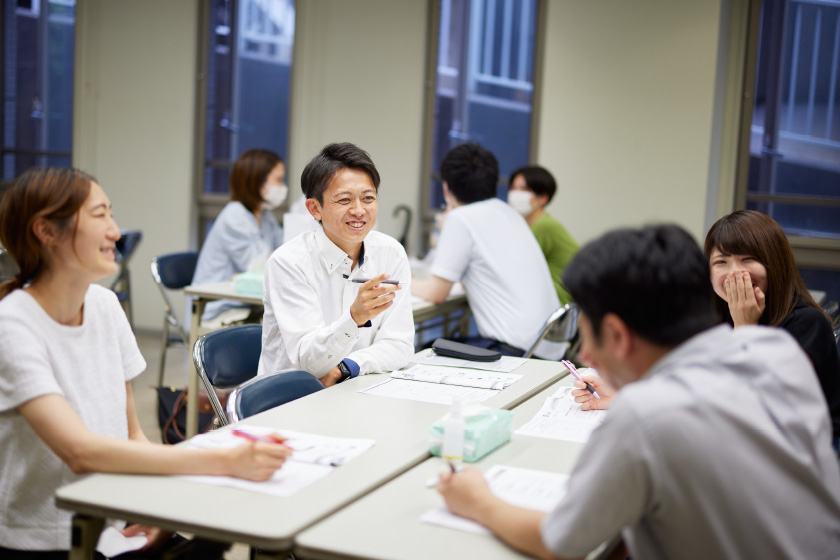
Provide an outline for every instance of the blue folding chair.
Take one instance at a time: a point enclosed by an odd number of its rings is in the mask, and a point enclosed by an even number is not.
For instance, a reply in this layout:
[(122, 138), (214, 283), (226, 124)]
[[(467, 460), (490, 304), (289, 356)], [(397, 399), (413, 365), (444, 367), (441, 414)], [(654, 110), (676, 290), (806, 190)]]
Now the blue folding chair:
[(252, 379), (233, 390), (228, 399), (227, 410), (230, 422), (235, 422), (300, 398), (325, 388), (314, 375), (302, 370), (286, 370), (260, 376)]
[[(323, 389), (323, 385), (311, 374), (298, 370), (285, 371), (257, 377), (261, 347), (262, 325), (243, 325), (231, 327), (206, 334), (199, 338), (194, 347), (193, 356), (195, 367), (221, 425), (225, 425)], [(235, 388), (227, 400), (227, 411), (218, 398), (215, 390)]]
[(133, 329), (133, 314), (131, 304), (131, 290), (130, 273), (128, 265), (133, 254), (142, 239), (143, 233), (138, 230), (120, 230), (121, 237), (116, 243), (116, 262), (119, 267), (118, 275), (111, 284), (110, 289), (115, 292), (128, 318), (130, 324)]
[(175, 312), (166, 290), (180, 290), (191, 284), (198, 258), (198, 253), (194, 251), (188, 251), (163, 255), (153, 258), (151, 265), (151, 273), (158, 288), (164, 300), (164, 315), (161, 356), (160, 361), (158, 386), (162, 386), (165, 366), (166, 352), (169, 346), (177, 344), (187, 344), (189, 340), (189, 335)]

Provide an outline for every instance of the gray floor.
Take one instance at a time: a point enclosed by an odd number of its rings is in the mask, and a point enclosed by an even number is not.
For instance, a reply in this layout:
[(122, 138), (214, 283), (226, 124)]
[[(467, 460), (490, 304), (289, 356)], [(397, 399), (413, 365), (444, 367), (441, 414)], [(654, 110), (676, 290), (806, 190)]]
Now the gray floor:
[[(139, 418), (143, 431), (151, 441), (157, 442), (161, 441), (157, 415), (156, 393), (154, 387), (158, 384), (159, 366), (159, 361), (161, 353), (161, 340), (157, 335), (139, 332), (136, 336), (140, 350), (147, 363), (146, 371), (133, 380), (132, 384)], [(190, 355), (185, 347), (172, 346), (167, 350), (164, 384), (182, 388), (186, 385)], [(235, 544), (224, 557), (228, 560), (246, 560), (248, 556), (248, 547), (243, 544)]]

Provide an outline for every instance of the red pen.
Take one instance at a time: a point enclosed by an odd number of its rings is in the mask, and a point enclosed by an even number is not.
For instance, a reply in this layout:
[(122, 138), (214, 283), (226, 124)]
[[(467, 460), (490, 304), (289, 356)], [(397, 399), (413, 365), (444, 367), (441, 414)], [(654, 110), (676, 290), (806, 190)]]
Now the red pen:
[(291, 447), (283, 442), (277, 441), (276, 439), (265, 436), (261, 436), (252, 434), (241, 430), (234, 429), (230, 431), (233, 435), (250, 441), (270, 443), (283, 445), (292, 449)]
[(578, 372), (575, 366), (570, 361), (566, 360), (562, 360), (560, 363), (565, 366), (576, 379), (584, 383), (587, 390), (596, 398), (600, 399), (600, 396), (597, 392), (589, 383), (584, 381)]

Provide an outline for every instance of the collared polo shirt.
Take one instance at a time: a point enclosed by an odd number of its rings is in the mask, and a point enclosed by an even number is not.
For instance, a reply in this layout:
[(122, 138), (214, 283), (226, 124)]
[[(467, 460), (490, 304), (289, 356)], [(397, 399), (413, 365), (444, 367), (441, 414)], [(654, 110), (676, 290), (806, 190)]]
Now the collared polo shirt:
[(836, 560), (840, 554), (840, 468), (830, 442), (831, 432), (827, 407), (809, 360), (794, 339), (780, 328), (719, 326), (693, 337), (664, 356), (638, 382), (627, 385), (618, 394), (603, 424), (593, 432), (568, 481), (568, 493), (543, 520), (542, 537), (547, 547), (562, 557), (580, 557), (621, 531), (633, 558), (704, 560), (715, 558), (807, 559)]

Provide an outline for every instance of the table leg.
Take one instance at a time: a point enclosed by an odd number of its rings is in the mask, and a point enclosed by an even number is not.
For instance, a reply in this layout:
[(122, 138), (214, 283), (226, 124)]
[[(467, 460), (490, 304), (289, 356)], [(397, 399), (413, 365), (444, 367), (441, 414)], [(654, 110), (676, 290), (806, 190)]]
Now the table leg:
[(91, 517), (79, 514), (74, 514), (72, 522), (72, 529), (71, 548), (69, 556), (69, 560), (93, 560), (95, 549), (100, 534), (104, 526), (104, 519)]
[(199, 388), (198, 377), (193, 361), (191, 358), (193, 349), (196, 341), (200, 335), (200, 319), (203, 314), (207, 300), (200, 297), (193, 300), (191, 310), (192, 308), (189, 338), (189, 353), (190, 357), (188, 369), (188, 386), (186, 416), (186, 437), (192, 437), (198, 433), (198, 392)]

